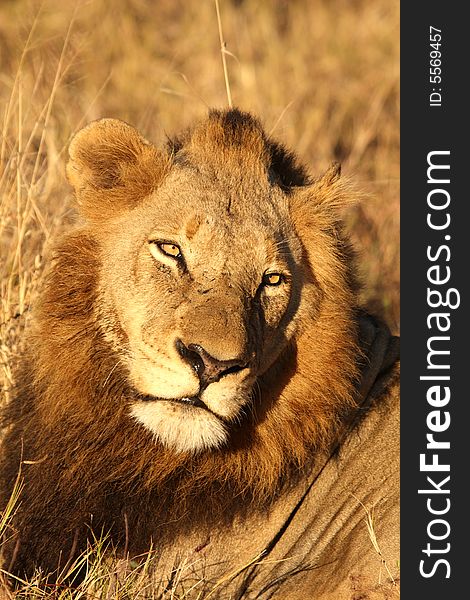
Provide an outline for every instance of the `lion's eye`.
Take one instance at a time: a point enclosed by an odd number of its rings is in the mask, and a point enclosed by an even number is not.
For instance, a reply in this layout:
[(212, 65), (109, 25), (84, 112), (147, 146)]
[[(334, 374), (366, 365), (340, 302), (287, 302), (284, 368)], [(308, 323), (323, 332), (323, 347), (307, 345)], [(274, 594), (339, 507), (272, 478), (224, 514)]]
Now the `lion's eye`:
[(280, 285), (283, 280), (283, 276), (279, 273), (268, 273), (263, 276), (263, 284), (266, 285), (271, 286), (275, 286)]
[(182, 256), (181, 251), (178, 245), (170, 243), (158, 243), (156, 244), (163, 254), (175, 258), (179, 258)]

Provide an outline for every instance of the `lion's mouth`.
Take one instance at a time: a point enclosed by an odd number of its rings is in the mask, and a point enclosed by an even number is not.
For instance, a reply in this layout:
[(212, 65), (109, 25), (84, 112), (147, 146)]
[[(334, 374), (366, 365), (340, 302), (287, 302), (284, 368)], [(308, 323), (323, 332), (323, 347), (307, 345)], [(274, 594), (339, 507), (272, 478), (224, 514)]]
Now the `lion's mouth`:
[(169, 398), (171, 399), (156, 397), (151, 395), (147, 395), (139, 394), (137, 399), (144, 402), (168, 402), (174, 404), (178, 404), (186, 406), (190, 406), (207, 410), (209, 410), (207, 406), (198, 396), (177, 398)]
[(177, 404), (181, 404), (187, 406), (191, 406), (199, 408), (207, 409), (206, 405), (198, 396), (177, 398), (164, 398), (156, 396), (149, 394), (145, 394), (140, 392), (134, 388), (130, 390), (134, 400), (145, 402), (167, 402)]
[(225, 423), (226, 419), (222, 416), (216, 413), (207, 406), (199, 396), (176, 398), (163, 398), (139, 392), (134, 388), (132, 392), (133, 399), (144, 403), (163, 402), (184, 407), (189, 407), (198, 408), (204, 410)]

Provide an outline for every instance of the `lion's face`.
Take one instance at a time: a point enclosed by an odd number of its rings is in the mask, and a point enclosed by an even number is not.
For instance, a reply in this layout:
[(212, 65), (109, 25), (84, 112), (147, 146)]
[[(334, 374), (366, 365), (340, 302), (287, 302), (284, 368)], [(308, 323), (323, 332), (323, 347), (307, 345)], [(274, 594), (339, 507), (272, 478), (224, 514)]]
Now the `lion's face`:
[(193, 451), (220, 446), (226, 440), (230, 424), (239, 419), (250, 398), (256, 380), (276, 359), (287, 343), (296, 325), (302, 287), (301, 246), (290, 222), (287, 200), (280, 190), (267, 184), (241, 193), (257, 196), (256, 203), (241, 203), (234, 193), (188, 169), (176, 168), (146, 201), (114, 223), (103, 240), (102, 283), (102, 309), (112, 324), (110, 337), (129, 373), (129, 382), (136, 396), (130, 408), (134, 417), (150, 429), (160, 441), (181, 451)]
[[(336, 283), (336, 240), (330, 225), (301, 216), (306, 201), (282, 183), (276, 170), (278, 147), (271, 147), (258, 123), (246, 115), (235, 112), (215, 115), (191, 134), (176, 155), (159, 151), (128, 125), (114, 120), (97, 121), (80, 132), (71, 144), (68, 174), (90, 234), (100, 243), (99, 301), (95, 307), (100, 325), (116, 356), (116, 366), (125, 373), (130, 416), (151, 431), (159, 442), (178, 452), (198, 452), (223, 446), (229, 439), (231, 427), (249, 411), (261, 377), (269, 370), (299, 331), (307, 314), (310, 322), (322, 302), (325, 288), (332, 296), (322, 312), (325, 323), (347, 308), (330, 308), (342, 303), (344, 282)], [(312, 193), (325, 196), (324, 188), (336, 175), (335, 171), (319, 182)], [(311, 240), (307, 243), (298, 232), (300, 219)], [(318, 257), (314, 256), (316, 242), (323, 247)], [(315, 352), (316, 340), (310, 341), (311, 351)]]

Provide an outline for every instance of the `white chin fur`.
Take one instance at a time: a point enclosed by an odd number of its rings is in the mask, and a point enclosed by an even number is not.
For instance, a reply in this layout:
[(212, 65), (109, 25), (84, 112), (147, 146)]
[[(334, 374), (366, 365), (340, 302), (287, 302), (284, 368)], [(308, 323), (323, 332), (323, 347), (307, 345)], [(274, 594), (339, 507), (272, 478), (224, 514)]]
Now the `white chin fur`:
[(132, 405), (131, 412), (135, 419), (149, 429), (162, 444), (177, 452), (189, 452), (196, 453), (206, 449), (215, 449), (220, 447), (227, 441), (227, 432), (223, 423), (216, 417), (203, 409), (184, 405), (180, 406), (173, 403), (160, 401), (137, 402)]

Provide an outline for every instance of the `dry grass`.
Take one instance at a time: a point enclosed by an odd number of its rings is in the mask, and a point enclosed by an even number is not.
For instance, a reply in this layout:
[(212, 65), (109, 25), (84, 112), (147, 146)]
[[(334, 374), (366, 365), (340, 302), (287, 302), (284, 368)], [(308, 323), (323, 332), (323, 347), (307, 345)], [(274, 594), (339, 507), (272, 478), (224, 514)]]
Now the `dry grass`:
[[(111, 4), (105, 0), (9, 1), (0, 3), (0, 115), (1, 122), (0, 173), (0, 326), (1, 330), (0, 377), (4, 400), (12, 386), (14, 359), (21, 353), (22, 334), (43, 268), (44, 247), (57, 230), (74, 215), (63, 170), (66, 148), (73, 132), (89, 120), (105, 116), (119, 117), (139, 127), (148, 138), (161, 143), (167, 133), (176, 132), (205, 114), (208, 106), (225, 106), (227, 102), (215, 8), (213, 1), (184, 0), (119, 0)], [(260, 115), (269, 131), (298, 152), (314, 173), (324, 170), (332, 160), (341, 160), (344, 172), (354, 176), (368, 195), (365, 203), (346, 214), (347, 225), (362, 256), (363, 301), (397, 330), (399, 322), (398, 211), (399, 161), (398, 72), (398, 2), (357, 0), (220, 0), (233, 104)], [(21, 597), (43, 597), (32, 593)]]
[(378, 541), (375, 529), (374, 505), (370, 508), (367, 506), (353, 494), (350, 495), (360, 504), (364, 511), (365, 515), (364, 519), (369, 537), (373, 547), (380, 561), (380, 567), (377, 584), (382, 585), (382, 566), (388, 576), (388, 580), (394, 588), (397, 588), (397, 593), (399, 596), (399, 590), (397, 586), (397, 583), (391, 572), (387, 562), (384, 556)]

